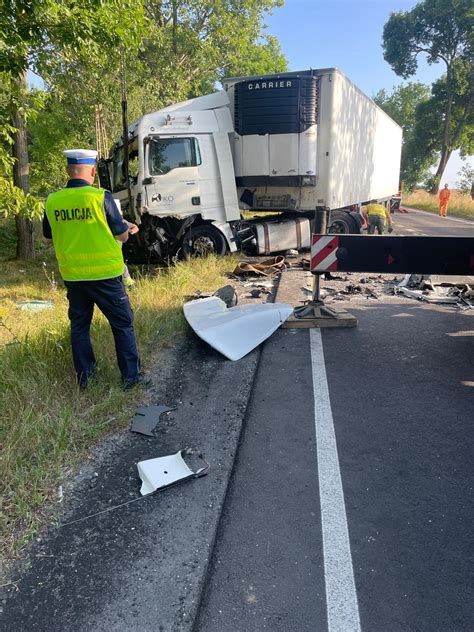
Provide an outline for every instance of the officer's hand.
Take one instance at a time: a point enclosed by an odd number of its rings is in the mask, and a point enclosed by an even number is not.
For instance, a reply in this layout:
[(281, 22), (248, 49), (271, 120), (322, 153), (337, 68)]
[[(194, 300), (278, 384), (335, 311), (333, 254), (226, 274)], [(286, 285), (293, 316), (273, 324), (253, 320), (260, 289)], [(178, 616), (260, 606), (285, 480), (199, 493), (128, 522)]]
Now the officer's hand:
[(130, 223), (129, 224), (129, 232), (132, 236), (133, 235), (139, 232), (139, 228), (136, 224)]
[(393, 231), (393, 226), (390, 225), (388, 228), (388, 233), (392, 233)]

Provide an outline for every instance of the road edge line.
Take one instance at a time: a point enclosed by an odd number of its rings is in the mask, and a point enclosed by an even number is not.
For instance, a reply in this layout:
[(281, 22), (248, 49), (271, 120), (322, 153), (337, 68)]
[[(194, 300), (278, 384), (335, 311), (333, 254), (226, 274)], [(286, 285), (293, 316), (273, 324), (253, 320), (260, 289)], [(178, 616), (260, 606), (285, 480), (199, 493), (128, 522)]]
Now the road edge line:
[(330, 632), (360, 632), (360, 619), (354, 575), (347, 520), (335, 432), (326, 373), (321, 332), (319, 329), (310, 329), (310, 342), (318, 471), (324, 563), (328, 628)]

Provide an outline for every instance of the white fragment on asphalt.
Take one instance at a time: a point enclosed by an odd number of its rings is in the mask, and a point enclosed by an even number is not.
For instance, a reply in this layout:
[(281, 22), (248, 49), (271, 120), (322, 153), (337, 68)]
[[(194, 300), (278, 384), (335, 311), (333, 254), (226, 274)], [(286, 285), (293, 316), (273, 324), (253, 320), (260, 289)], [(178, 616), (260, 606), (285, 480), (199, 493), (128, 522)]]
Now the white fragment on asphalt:
[(331, 407), (326, 374), (321, 334), (319, 329), (311, 329), (310, 333), (314, 404), (319, 484), (322, 524), (328, 627), (330, 632), (360, 632), (360, 620), (351, 553), (344, 497)]
[(138, 472), (142, 482), (140, 492), (143, 496), (152, 493), (161, 488), (166, 487), (181, 480), (191, 477), (195, 474), (187, 465), (182, 457), (182, 451), (175, 453), (177, 454), (147, 460), (137, 463)]

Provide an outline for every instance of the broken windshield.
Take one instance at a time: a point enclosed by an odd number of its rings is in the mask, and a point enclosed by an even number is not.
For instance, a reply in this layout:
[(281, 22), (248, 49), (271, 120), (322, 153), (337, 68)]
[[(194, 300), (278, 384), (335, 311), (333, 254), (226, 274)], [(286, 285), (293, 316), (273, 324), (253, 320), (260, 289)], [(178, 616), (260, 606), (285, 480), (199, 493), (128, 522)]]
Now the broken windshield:
[[(114, 152), (112, 157), (113, 171), (112, 191), (115, 192), (125, 189), (127, 185), (125, 179), (123, 155), (123, 146), (119, 146)], [(129, 177), (132, 185), (136, 184), (139, 168), (138, 143), (137, 139), (132, 139), (129, 145)]]

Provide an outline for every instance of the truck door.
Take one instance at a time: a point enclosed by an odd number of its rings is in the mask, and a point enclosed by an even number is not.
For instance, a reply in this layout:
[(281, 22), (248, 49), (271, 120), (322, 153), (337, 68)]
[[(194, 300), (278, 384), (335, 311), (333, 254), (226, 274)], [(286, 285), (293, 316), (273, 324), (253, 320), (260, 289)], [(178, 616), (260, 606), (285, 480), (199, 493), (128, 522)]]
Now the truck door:
[(149, 137), (146, 147), (145, 156), (145, 165), (148, 205), (150, 214), (161, 215), (185, 216), (200, 212), (200, 197), (198, 167), (201, 163), (201, 157), (198, 140), (193, 137)]

